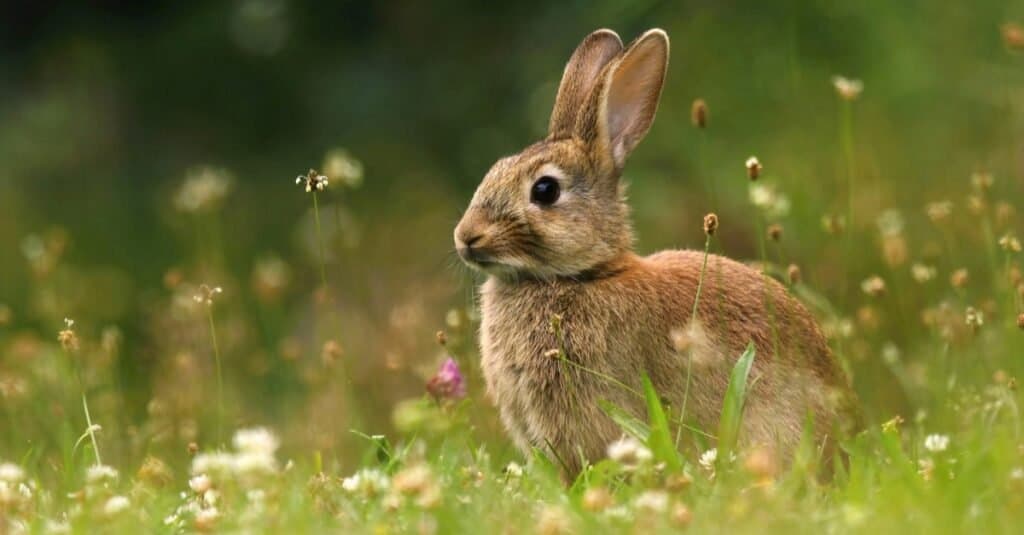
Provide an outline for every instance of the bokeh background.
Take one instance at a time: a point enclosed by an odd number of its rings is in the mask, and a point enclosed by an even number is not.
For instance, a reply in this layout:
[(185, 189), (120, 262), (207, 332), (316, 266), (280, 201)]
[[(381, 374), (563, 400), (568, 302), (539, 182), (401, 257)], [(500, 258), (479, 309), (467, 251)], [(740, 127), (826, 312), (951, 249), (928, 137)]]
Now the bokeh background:
[[(742, 163), (754, 153), (765, 166), (764, 182), (788, 200), (789, 210), (770, 216), (785, 232), (768, 257), (780, 266), (799, 265), (808, 291), (833, 305), (814, 307), (851, 369), (872, 420), (912, 413), (929, 391), (914, 388), (914, 363), (895, 371), (892, 360), (930, 343), (936, 304), (948, 299), (990, 311), (989, 321), (1007, 321), (981, 291), (954, 291), (947, 279), (956, 269), (969, 268), (973, 280), (1003, 284), (985, 254), (954, 254), (986, 239), (980, 220), (991, 221), (990, 234), (1022, 228), (1013, 215), (1024, 190), (1022, 41), (1006, 24), (1024, 19), (1024, 6), (1012, 2), (638, 1), (480, 3), (467, 1), (323, 2), (244, 0), (199, 2), (18, 2), (0, 6), (0, 399), (9, 425), (27, 431), (17, 439), (0, 432), (0, 458), (50, 454), (85, 429), (69, 361), (55, 342), (68, 317), (85, 344), (83, 374), (108, 457), (137, 458), (155, 447), (183, 453), (189, 441), (210, 442), (216, 422), (215, 381), (207, 311), (191, 302), (201, 283), (225, 288), (212, 308), (223, 358), (228, 425), (265, 424), (279, 430), (288, 448), (314, 447), (338, 459), (351, 455), (352, 427), (369, 434), (392, 432), (395, 403), (419, 395), (445, 352), (454, 353), (468, 375), (480, 439), (505, 444), (482, 394), (473, 345), (473, 277), (452, 255), (451, 231), (475, 186), (494, 160), (543, 136), (563, 64), (583, 35), (608, 26), (628, 40), (649, 27), (664, 27), (673, 42), (668, 79), (655, 127), (626, 167), (640, 251), (703, 246), (702, 216), (715, 210), (723, 222), (713, 250), (741, 259), (758, 259), (761, 238)], [(323, 167), (352, 175), (333, 182), (318, 199), (326, 247), (327, 291), (321, 290), (312, 198), (293, 183), (296, 174)], [(981, 210), (970, 211), (970, 176), (981, 171), (996, 178)], [(854, 101), (841, 100), (831, 83), (835, 74), (863, 80), (864, 92)], [(854, 176), (852, 226), (838, 235), (821, 222), (847, 212), (848, 176)], [(919, 261), (937, 270), (935, 289), (919, 292), (909, 267)], [(711, 119), (703, 131), (690, 124), (691, 102), (705, 99)], [(941, 228), (930, 221), (928, 205), (949, 200), (954, 214)], [(861, 292), (862, 279), (883, 275), (890, 290), (880, 299)], [(447, 330), (450, 348), (441, 350), (434, 333)], [(978, 376), (1015, 370), (994, 370), (980, 360)]]

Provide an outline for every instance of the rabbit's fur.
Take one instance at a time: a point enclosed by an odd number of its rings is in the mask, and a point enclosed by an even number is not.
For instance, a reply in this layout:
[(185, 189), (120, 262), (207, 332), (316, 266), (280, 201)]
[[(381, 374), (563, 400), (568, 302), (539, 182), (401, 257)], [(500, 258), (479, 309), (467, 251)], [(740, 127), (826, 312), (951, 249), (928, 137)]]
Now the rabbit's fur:
[[(649, 30), (625, 49), (615, 32), (600, 30), (584, 38), (566, 67), (550, 120), (549, 136), (518, 154), (499, 160), (485, 176), (455, 232), (456, 249), (466, 262), (490, 275), (481, 290), (481, 332), (482, 368), (489, 392), (511, 437), (526, 453), (535, 447), (553, 455), (572, 476), (588, 461), (598, 460), (622, 431), (598, 405), (603, 399), (642, 419), (647, 419), (640, 378), (646, 373), (676, 419), (686, 390), (688, 358), (692, 367), (686, 413), (688, 421), (711, 434), (715, 433), (731, 368), (749, 342), (758, 350), (750, 377), (740, 441), (769, 448), (785, 462), (797, 447), (806, 422), (813, 421), (817, 445), (832, 450), (836, 434), (851, 432), (858, 423), (856, 399), (811, 314), (776, 281), (742, 264), (712, 254), (708, 259), (695, 322), (691, 320), (704, 253), (691, 251), (665, 251), (644, 258), (632, 253), (633, 235), (620, 177), (625, 159), (652, 124), (667, 68), (669, 40), (662, 30)], [(537, 203), (530, 193), (541, 176), (556, 180), (561, 193), (553, 204)]]

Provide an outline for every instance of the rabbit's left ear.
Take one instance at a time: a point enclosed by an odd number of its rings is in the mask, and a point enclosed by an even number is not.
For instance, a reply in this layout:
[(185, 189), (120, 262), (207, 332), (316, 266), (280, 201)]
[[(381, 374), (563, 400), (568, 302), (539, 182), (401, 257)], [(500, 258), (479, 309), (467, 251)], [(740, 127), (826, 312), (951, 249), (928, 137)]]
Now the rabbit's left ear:
[(669, 52), (669, 41), (666, 33), (659, 29), (651, 29), (636, 39), (626, 50), (620, 58), (608, 65), (603, 78), (595, 88), (587, 109), (581, 114), (577, 134), (587, 142), (601, 161), (610, 157), (616, 169), (621, 169), (627, 157), (647, 133), (654, 119), (666, 74)]

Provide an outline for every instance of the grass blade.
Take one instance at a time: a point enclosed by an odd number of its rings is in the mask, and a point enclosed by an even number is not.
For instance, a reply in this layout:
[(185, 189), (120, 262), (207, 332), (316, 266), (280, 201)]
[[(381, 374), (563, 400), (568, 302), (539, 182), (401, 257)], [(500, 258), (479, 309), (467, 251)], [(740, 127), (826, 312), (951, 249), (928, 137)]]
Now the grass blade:
[(742, 421), (742, 413), (744, 408), (748, 377), (756, 352), (752, 342), (739, 358), (734, 366), (725, 395), (719, 425), (718, 440), (718, 459), (728, 459), (734, 450)]
[(672, 439), (667, 418), (660, 399), (653, 385), (648, 376), (644, 374), (642, 378), (643, 389), (647, 403), (648, 417), (650, 423), (649, 434), (647, 441), (647, 445), (658, 461), (663, 462), (672, 470), (678, 470), (682, 468), (682, 462)]

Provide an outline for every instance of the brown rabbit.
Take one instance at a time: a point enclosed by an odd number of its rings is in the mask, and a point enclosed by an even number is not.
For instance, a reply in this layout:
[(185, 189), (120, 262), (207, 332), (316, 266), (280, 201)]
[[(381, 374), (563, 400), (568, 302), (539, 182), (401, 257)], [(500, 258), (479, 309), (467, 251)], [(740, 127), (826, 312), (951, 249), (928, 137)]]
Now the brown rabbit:
[(632, 230), (621, 177), (624, 161), (652, 125), (666, 73), (670, 41), (661, 29), (648, 30), (625, 49), (616, 33), (600, 29), (583, 39), (566, 66), (554, 106), (547, 138), (497, 162), (485, 176), (453, 235), (458, 253), (467, 264), (489, 275), (481, 290), (481, 332), (482, 368), (487, 387), (513, 440), (526, 453), (535, 447), (554, 455), (572, 477), (588, 461), (598, 460), (623, 432), (598, 405), (603, 399), (642, 419), (647, 418), (644, 400), (636, 394), (646, 373), (661, 396), (677, 413), (687, 388), (688, 363), (691, 374), (686, 419), (710, 433), (715, 432), (730, 371), (749, 342), (756, 347), (740, 438), (741, 443), (769, 448), (784, 461), (792, 456), (809, 415), (813, 420), (817, 444), (832, 451), (836, 433), (849, 433), (857, 424), (857, 401), (812, 316), (781, 285), (751, 268), (719, 256), (709, 257), (695, 321), (690, 321), (704, 253), (692, 251), (666, 251), (645, 257), (634, 255)]

